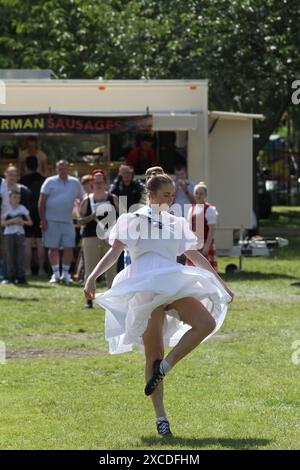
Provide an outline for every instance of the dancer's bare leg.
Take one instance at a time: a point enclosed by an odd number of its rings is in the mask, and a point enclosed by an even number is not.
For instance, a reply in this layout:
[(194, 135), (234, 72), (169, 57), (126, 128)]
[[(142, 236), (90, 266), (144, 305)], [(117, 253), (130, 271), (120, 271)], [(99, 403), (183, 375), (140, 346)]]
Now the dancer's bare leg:
[[(158, 359), (162, 360), (164, 355), (163, 334), (163, 327), (165, 316), (165, 312), (162, 306), (157, 308), (153, 311), (146, 330), (143, 336), (143, 341), (145, 350), (146, 362), (145, 372), (146, 382), (150, 379), (153, 373), (153, 362)], [(160, 383), (152, 394), (151, 397), (157, 418), (158, 417), (166, 416), (163, 401), (163, 383)]]
[(216, 325), (214, 318), (210, 314), (200, 301), (192, 297), (187, 297), (175, 301), (168, 306), (168, 309), (176, 309), (181, 320), (185, 323), (189, 324), (192, 328), (186, 332), (178, 343), (165, 358), (169, 365), (173, 366), (195, 348), (206, 337), (213, 331)]

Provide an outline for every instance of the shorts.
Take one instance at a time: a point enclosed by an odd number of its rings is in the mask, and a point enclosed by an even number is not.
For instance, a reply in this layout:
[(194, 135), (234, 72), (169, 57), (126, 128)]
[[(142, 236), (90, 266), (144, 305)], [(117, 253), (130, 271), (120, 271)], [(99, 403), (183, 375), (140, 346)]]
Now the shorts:
[(42, 232), (43, 234), (43, 243), (46, 248), (52, 248), (61, 249), (67, 247), (75, 247), (75, 228), (73, 222), (69, 222), (63, 223), (65, 222), (48, 221), (48, 229)]

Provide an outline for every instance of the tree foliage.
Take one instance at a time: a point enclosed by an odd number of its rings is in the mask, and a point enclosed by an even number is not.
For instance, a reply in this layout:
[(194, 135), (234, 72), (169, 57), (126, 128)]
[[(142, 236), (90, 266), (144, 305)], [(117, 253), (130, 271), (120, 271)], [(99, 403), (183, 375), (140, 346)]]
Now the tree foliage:
[(260, 138), (256, 145), (255, 152), (259, 150), (278, 123), (282, 114), (290, 104), (292, 91), (291, 84), (300, 69), (300, 30), (299, 26), (300, 2), (296, 0), (96, 0), (0, 0), (0, 14), (2, 19), (0, 37), (0, 68), (51, 68), (59, 77), (78, 78), (131, 79), (206, 78), (210, 79), (210, 109), (262, 113), (267, 117), (259, 126)]

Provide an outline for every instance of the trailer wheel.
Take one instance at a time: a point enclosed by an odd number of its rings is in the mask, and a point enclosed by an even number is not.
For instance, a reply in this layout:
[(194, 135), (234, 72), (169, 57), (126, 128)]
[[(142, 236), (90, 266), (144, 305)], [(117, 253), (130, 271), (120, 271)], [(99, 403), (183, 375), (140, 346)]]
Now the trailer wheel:
[(238, 269), (237, 265), (233, 264), (228, 264), (225, 269), (226, 274), (231, 273), (233, 273), (237, 271)]

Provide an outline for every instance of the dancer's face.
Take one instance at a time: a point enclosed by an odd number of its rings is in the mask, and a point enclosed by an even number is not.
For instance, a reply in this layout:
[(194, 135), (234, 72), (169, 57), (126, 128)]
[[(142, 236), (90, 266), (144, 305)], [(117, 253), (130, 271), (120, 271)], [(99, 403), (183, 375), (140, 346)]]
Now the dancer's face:
[(150, 202), (151, 204), (155, 204), (159, 205), (166, 204), (170, 207), (172, 204), (174, 199), (175, 191), (174, 186), (171, 184), (164, 184), (154, 192), (150, 192), (149, 196)]

